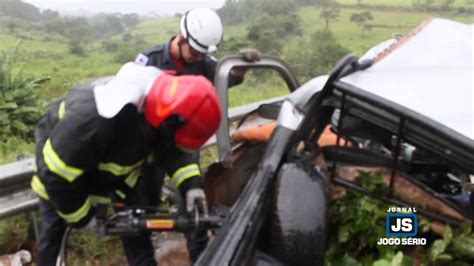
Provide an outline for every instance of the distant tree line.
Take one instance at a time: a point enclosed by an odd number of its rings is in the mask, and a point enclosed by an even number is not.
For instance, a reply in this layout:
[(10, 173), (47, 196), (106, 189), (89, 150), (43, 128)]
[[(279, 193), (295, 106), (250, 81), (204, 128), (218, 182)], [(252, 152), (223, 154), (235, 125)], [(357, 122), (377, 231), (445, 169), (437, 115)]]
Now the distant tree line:
[(80, 17), (60, 17), (59, 15), (53, 16), (51, 12), (49, 12), (48, 18), (43, 20), (42, 24), (46, 32), (53, 32), (64, 36), (72, 40), (87, 40), (112, 36), (123, 32), (128, 27), (135, 27), (139, 22), (139, 17), (135, 14), (126, 15), (112, 14), (100, 14), (90, 18)]
[(54, 33), (63, 36), (68, 40), (69, 52), (72, 54), (81, 56), (86, 54), (85, 44), (90, 41), (107, 38), (121, 33), (126, 34), (127, 29), (136, 27), (140, 22), (140, 17), (136, 14), (122, 14), (118, 13), (114, 14), (107, 14), (103, 13), (90, 17), (68, 16), (62, 16), (54, 10), (48, 9), (42, 11), (33, 5), (19, 0), (9, 0), (5, 1), (0, 1), (0, 23), (5, 23), (7, 29), (12, 33), (16, 33), (20, 39), (29, 39), (17, 29), (24, 28), (34, 28), (49, 33)]
[(132, 28), (136, 26), (140, 23), (140, 17), (136, 14), (99, 14), (90, 18), (80, 17), (68, 17), (60, 16), (58, 12), (48, 9), (41, 11), (34, 5), (17, 0), (8, 0), (6, 1), (0, 1), (0, 18), (9, 19), (7, 26), (9, 30), (13, 32), (18, 27), (24, 25), (38, 27), (46, 32), (59, 34), (73, 41), (85, 41), (98, 38), (111, 36), (121, 33), (127, 28)]
[(42, 16), (38, 8), (28, 3), (23, 2), (16, 0), (9, 0), (5, 1), (0, 1), (0, 15), (15, 18), (32, 22), (37, 22), (41, 21)]

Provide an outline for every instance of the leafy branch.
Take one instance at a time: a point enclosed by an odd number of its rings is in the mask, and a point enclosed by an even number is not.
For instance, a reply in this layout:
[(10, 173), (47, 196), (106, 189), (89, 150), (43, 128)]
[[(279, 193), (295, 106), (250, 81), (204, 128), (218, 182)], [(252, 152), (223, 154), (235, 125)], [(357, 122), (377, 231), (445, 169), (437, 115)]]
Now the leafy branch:
[(44, 108), (45, 103), (37, 97), (37, 91), (44, 82), (49, 80), (49, 77), (43, 77), (37, 78), (22, 72), (21, 68), (17, 71), (15, 67), (16, 61), (16, 55), (20, 45), (21, 41), (18, 41), (14, 49), (5, 49), (0, 56), (0, 141), (4, 141), (10, 137), (16, 136), (26, 140), (32, 140), (33, 136), (34, 126), (37, 122)]

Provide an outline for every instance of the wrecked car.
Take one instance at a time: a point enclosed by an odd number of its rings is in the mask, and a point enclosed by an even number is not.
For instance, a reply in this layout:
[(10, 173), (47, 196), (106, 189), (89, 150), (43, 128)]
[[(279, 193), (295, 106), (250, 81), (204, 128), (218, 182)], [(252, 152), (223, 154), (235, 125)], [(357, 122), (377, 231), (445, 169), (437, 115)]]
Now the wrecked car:
[[(290, 73), (279, 71), (292, 92), (289, 96), (258, 106), (239, 123), (240, 128), (230, 137), (226, 120), (217, 133), (219, 162), (210, 166), (205, 177), (205, 188), (210, 204), (228, 206), (226, 217), (221, 227), (198, 261), (196, 265), (323, 265), (328, 233), (328, 208), (332, 199), (349, 189), (371, 196), (394, 206), (416, 208), (418, 213), (441, 225), (456, 225), (474, 219), (474, 156), (473, 97), (472, 26), (443, 19), (430, 19), (405, 36), (387, 41), (371, 49), (361, 58), (349, 55), (340, 60), (330, 75), (317, 77), (296, 89)], [(383, 172), (383, 180), (389, 189), (384, 193), (374, 193), (353, 182), (359, 172)], [(226, 102), (225, 78), (233, 67), (257, 67), (228, 56), (219, 62), (216, 79), (216, 88)], [(244, 127), (256, 119), (268, 119), (265, 125)], [(218, 76), (225, 77), (218, 83)]]

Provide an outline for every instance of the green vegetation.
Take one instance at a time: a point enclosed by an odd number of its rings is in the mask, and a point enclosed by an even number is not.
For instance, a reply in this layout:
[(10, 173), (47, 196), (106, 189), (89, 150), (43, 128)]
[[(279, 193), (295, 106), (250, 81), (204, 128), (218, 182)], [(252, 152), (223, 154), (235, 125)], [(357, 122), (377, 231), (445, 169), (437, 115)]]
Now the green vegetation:
[(269, 0), (265, 0), (257, 7), (257, 12), (259, 15), (254, 17), (247, 29), (247, 39), (251, 41), (251, 45), (262, 51), (271, 54), (279, 54), (283, 47), (286, 40), (295, 36), (300, 36), (302, 32), (300, 26), (301, 22), (299, 17), (297, 16), (295, 6), (289, 1), (276, 2)]
[[(385, 216), (388, 205), (351, 190), (347, 190), (345, 195), (337, 199), (331, 204), (330, 211), (331, 226), (330, 231), (330, 247), (327, 253), (326, 265), (344, 265), (363, 266), (370, 265), (374, 266), (395, 265), (403, 266), (416, 265), (447, 265), (447, 263), (454, 263), (454, 265), (468, 265), (474, 258), (474, 234), (472, 230), (472, 224), (465, 223), (454, 231), (448, 226), (441, 239), (432, 240), (438, 238), (430, 230), (430, 220), (418, 214), (419, 224), (418, 237), (426, 237), (428, 242), (426, 246), (410, 247), (377, 245), (378, 238), (385, 236)], [(383, 181), (382, 174), (371, 174), (360, 172), (355, 182), (375, 194), (382, 195), (388, 193), (388, 188)]]
[(16, 47), (12, 50), (6, 50), (0, 58), (0, 64), (1, 68), (0, 73), (0, 104), (0, 142), (4, 142), (13, 137), (23, 138), (26, 141), (32, 141), (34, 126), (37, 122), (43, 111), (43, 102), (37, 98), (37, 90), (44, 81), (48, 80), (48, 77), (36, 78), (22, 73), (21, 70), (15, 71), (15, 56), (20, 43), (17, 43)]
[(472, 230), (472, 224), (465, 223), (455, 230), (454, 231), (448, 227), (445, 231), (442, 239), (435, 240), (431, 247), (429, 254), (429, 258), (431, 262), (439, 264), (454, 263), (461, 265), (464, 261), (466, 265), (474, 260), (474, 234)]
[(340, 14), (340, 5), (336, 1), (324, 0), (325, 1), (321, 1), (321, 5), (320, 18), (324, 20), (326, 30), (329, 30), (329, 26), (330, 22), (334, 22), (338, 21)]
[(369, 24), (368, 23), (369, 20), (373, 20), (373, 16), (372, 15), (369, 11), (363, 11), (363, 12), (351, 14), (350, 21), (355, 23), (356, 24), (361, 28), (362, 34), (364, 37), (366, 33), (367, 32), (372, 30), (372, 26)]

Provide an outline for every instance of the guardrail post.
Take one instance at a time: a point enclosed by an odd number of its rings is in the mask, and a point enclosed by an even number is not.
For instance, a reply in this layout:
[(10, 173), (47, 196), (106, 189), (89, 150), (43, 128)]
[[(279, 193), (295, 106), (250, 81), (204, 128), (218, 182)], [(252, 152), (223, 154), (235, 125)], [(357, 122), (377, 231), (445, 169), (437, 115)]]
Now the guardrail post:
[(37, 219), (34, 211), (29, 211), (31, 212), (28, 212), (30, 226), (32, 227), (35, 239), (38, 243), (39, 240), (40, 232), (38, 221), (38, 219)]

